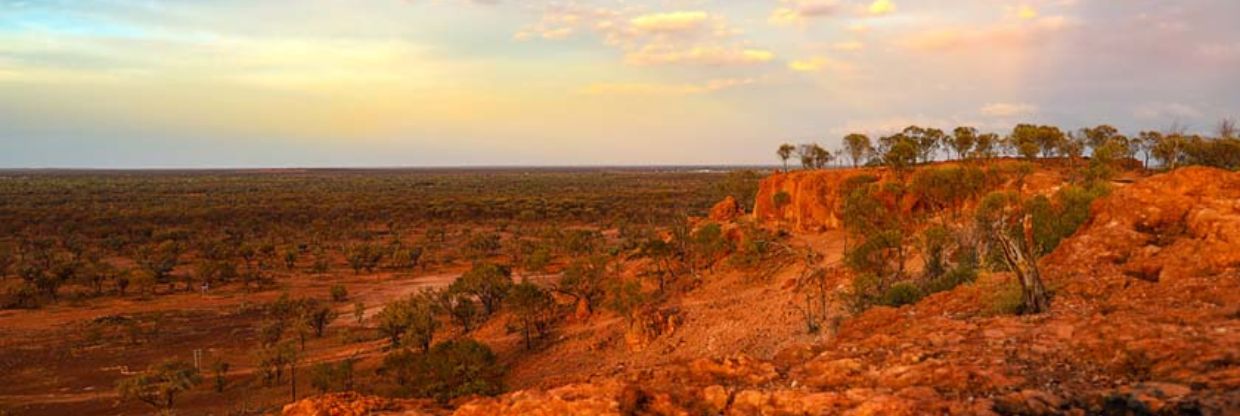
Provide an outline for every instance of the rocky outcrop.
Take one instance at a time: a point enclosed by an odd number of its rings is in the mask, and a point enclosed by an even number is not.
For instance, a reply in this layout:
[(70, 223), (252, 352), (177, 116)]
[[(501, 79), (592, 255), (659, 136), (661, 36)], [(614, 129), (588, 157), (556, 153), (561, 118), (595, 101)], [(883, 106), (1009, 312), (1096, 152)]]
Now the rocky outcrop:
[(1085, 268), (1092, 275), (1120, 272), (1131, 277), (1153, 282), (1178, 279), (1196, 275), (1216, 275), (1240, 268), (1240, 173), (1201, 167), (1188, 167), (1140, 181), (1118, 190), (1092, 207), (1090, 220), (1073, 238), (1068, 240), (1045, 261), (1053, 265)]
[(754, 218), (759, 221), (786, 221), (796, 230), (802, 232), (817, 232), (840, 228), (843, 199), (838, 190), (849, 178), (861, 175), (883, 176), (882, 169), (840, 169), (829, 170), (796, 171), (787, 173), (777, 173), (764, 179), (760, 183), (754, 206)]
[(729, 195), (723, 200), (715, 204), (710, 210), (708, 218), (713, 221), (723, 223), (731, 222), (744, 214), (742, 207), (734, 197)]

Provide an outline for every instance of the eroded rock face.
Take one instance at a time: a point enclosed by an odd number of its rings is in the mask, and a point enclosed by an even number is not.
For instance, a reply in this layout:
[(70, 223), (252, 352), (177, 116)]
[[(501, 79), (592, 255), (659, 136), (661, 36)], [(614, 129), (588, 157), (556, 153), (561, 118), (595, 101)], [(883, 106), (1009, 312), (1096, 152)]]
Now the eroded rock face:
[(871, 175), (880, 176), (881, 171), (868, 169), (835, 170), (799, 171), (775, 174), (766, 178), (761, 181), (754, 205), (754, 218), (759, 221), (786, 221), (796, 230), (802, 232), (817, 232), (841, 228), (842, 199), (837, 191), (845, 181), (852, 177), (862, 175)]
[(1188, 167), (1166, 174), (1155, 176), (1118, 190), (1092, 207), (1091, 218), (1076, 238), (1068, 240), (1045, 261), (1053, 265), (1070, 266), (1089, 266), (1088, 271), (1094, 274), (1121, 272), (1128, 276), (1153, 282), (1180, 279), (1190, 276), (1215, 275), (1240, 267), (1240, 173), (1201, 167)]
[(724, 223), (733, 221), (744, 214), (742, 207), (734, 197), (729, 195), (723, 200), (713, 206), (710, 211), (708, 218), (713, 221)]

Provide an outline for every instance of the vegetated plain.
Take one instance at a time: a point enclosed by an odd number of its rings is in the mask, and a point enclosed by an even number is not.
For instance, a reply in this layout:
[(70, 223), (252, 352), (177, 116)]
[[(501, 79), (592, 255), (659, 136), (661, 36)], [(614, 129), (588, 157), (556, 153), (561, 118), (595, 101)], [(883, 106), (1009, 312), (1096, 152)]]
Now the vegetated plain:
[(1240, 256), (1233, 236), (1240, 232), (1240, 142), (1230, 121), (1213, 137), (1146, 131), (1130, 137), (1106, 125), (1066, 133), (1055, 126), (1018, 125), (1005, 137), (963, 126), (949, 132), (915, 126), (877, 139), (849, 134), (835, 152), (812, 143), (775, 148), (781, 168), (766, 175), (743, 169), (555, 169), (86, 172), (11, 172), (0, 178), (1, 313), (0, 369), (14, 381), (0, 388), (0, 405), (30, 414), (179, 412), (249, 414), (282, 410), (286, 415), (387, 411), (459, 415), (546, 414), (1216, 414), (1240, 407), (1234, 352), (1240, 344)]
[[(138, 414), (152, 409), (138, 400), (121, 400), (115, 384), (165, 360), (193, 363), (195, 351), (201, 349), (196, 382), (217, 385), (174, 396), (176, 409), (193, 413), (271, 411), (292, 398), (285, 369), (261, 352), (278, 348), (264, 342), (262, 331), (276, 331), (275, 338), (298, 338), (299, 395), (312, 394), (309, 370), (316, 362), (372, 358), (383, 346), (379, 332), (369, 321), (385, 304), (427, 287), (446, 286), (475, 262), (502, 261), (526, 276), (555, 275), (562, 267), (564, 246), (606, 234), (609, 244), (638, 241), (676, 218), (704, 210), (725, 195), (753, 195), (758, 174), (738, 168), (654, 167), (646, 168), (548, 168), (133, 171), (0, 171), (0, 318), (0, 368), (9, 381), (0, 387), (0, 408), (19, 414)], [(268, 307), (282, 299), (308, 310), (311, 306), (334, 319), (322, 328), (282, 328)]]

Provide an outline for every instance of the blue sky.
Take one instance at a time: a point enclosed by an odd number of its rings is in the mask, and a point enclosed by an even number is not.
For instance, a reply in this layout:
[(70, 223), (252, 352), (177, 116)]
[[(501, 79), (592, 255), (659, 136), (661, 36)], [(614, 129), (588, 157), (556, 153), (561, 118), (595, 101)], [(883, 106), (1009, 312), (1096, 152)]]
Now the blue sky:
[(1018, 122), (1052, 123), (1068, 129), (1109, 122), (1127, 132), (1181, 125), (1208, 132), (1221, 117), (1240, 117), (1240, 2), (1225, 0), (1156, 1), (1152, 0), (753, 0), (749, 1), (285, 0), (52, 1), (0, 0), (0, 167), (400, 166), (771, 163), (778, 143), (816, 141), (832, 147), (849, 131), (881, 135), (913, 123), (949, 129), (962, 124), (1002, 133)]

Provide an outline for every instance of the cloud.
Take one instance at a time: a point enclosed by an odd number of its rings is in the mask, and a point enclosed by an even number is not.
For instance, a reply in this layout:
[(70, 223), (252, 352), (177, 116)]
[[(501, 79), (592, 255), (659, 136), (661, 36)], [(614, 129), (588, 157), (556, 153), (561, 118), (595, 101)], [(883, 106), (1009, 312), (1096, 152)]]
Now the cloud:
[(838, 14), (840, 7), (834, 0), (781, 0), (781, 6), (774, 9), (768, 18), (769, 23), (779, 26), (803, 25), (808, 19), (831, 16)]
[(859, 51), (864, 49), (864, 43), (857, 41), (845, 41), (843, 42), (837, 42), (832, 45), (832, 49), (837, 50), (835, 51), (852, 52)]
[(831, 71), (846, 71), (852, 68), (848, 64), (823, 57), (812, 57), (804, 59), (793, 60), (788, 63), (788, 68), (793, 71), (810, 73), (814, 72)]
[(708, 21), (710, 15), (701, 11), (681, 11), (676, 12), (649, 14), (635, 17), (630, 20), (631, 26), (636, 30), (653, 33), (665, 33), (691, 31), (701, 29)]
[(761, 64), (774, 60), (774, 52), (738, 39), (741, 31), (733, 26), (724, 16), (704, 11), (674, 11), (651, 13), (634, 6), (616, 9), (570, 5), (550, 6), (543, 10), (543, 17), (539, 22), (523, 28), (513, 36), (520, 40), (536, 38), (555, 40), (583, 32), (593, 33), (607, 46), (619, 49), (623, 54), (625, 63), (642, 66), (664, 65), (728, 66)]
[(895, 4), (890, 0), (876, 0), (869, 5), (868, 10), (869, 14), (877, 16), (880, 15), (884, 15), (892, 13), (897, 10)]
[(680, 64), (687, 63), (716, 66), (754, 64), (768, 62), (774, 59), (774, 53), (764, 49), (748, 48), (738, 48), (726, 46), (700, 46), (682, 47), (672, 44), (647, 44), (641, 48), (630, 52), (626, 54), (626, 62), (637, 65)]
[(1034, 19), (1002, 22), (990, 25), (962, 24), (951, 26), (937, 26), (929, 30), (915, 32), (897, 40), (897, 44), (906, 48), (921, 51), (938, 52), (983, 47), (1008, 48), (1038, 43), (1045, 43), (1047, 37), (1060, 33), (1077, 26), (1078, 22), (1070, 17), (1056, 15), (1041, 17)]
[(1193, 106), (1176, 102), (1151, 102), (1137, 106), (1133, 111), (1134, 116), (1141, 119), (1152, 120), (1172, 120), (1199, 119), (1203, 117), (1203, 112)]
[(1028, 5), (1019, 5), (1016, 11), (1016, 14), (1019, 19), (1025, 20), (1029, 20), (1037, 18), (1039, 14), (1036, 9)]
[(982, 107), (979, 111), (981, 114), (989, 117), (1004, 118), (1023, 116), (1030, 116), (1038, 113), (1039, 107), (1035, 105), (1026, 103), (1014, 103), (998, 102), (988, 104)]
[(705, 94), (745, 85), (753, 84), (756, 80), (749, 78), (734, 79), (730, 77), (723, 79), (715, 79), (700, 83), (683, 83), (679, 84), (657, 83), (598, 83), (592, 84), (580, 90), (579, 93), (586, 95), (631, 96), (680, 96)]

